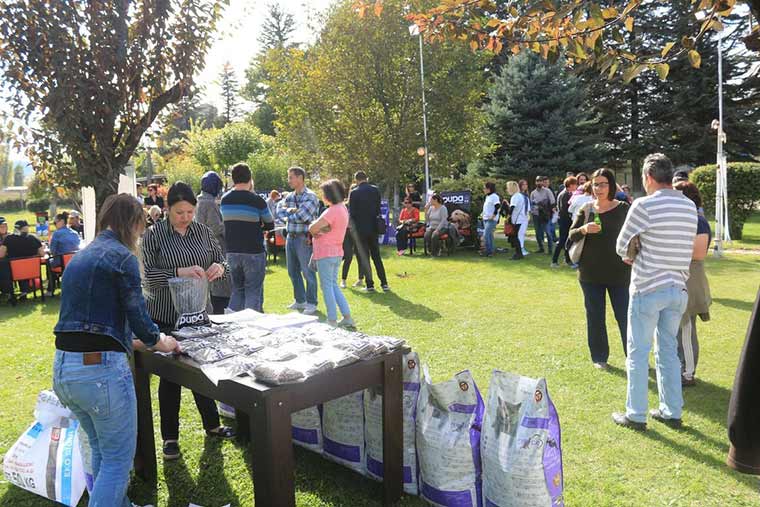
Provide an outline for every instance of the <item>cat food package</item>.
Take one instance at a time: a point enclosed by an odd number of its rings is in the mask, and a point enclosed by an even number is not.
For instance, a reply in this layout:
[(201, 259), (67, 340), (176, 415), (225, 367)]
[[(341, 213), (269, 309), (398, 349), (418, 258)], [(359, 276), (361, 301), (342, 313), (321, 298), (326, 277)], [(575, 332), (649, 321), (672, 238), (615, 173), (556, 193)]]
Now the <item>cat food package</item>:
[[(403, 384), (403, 405), (402, 409), (403, 429), (403, 486), (406, 493), (414, 495), (418, 495), (416, 443), (416, 430), (415, 425), (417, 404), (420, 387), (420, 369), (419, 358), (416, 352), (409, 352), (403, 356), (402, 368)], [(383, 437), (382, 414), (382, 395), (373, 389), (367, 389), (364, 394), (366, 456), (367, 464), (367, 475), (381, 481), (383, 477)]]
[(563, 505), (563, 477), (559, 418), (547, 391), (545, 379), (534, 379), (500, 371), (494, 371), (491, 379), (482, 430), (481, 451), (483, 462), (483, 490), (484, 504), (488, 507), (546, 507)]
[(416, 435), (420, 474), (420, 495), (432, 505), (442, 507), (482, 507), (480, 441), (484, 404), (470, 371), (463, 371), (450, 380), (436, 384), (430, 382), (428, 372), (424, 371), (417, 408)]
[(293, 443), (310, 450), (321, 453), (323, 449), (321, 406), (314, 406), (295, 412), (291, 415), (292, 437)]
[(349, 468), (363, 475), (366, 469), (366, 456), (364, 442), (364, 415), (363, 390), (337, 399), (323, 403), (323, 455), (328, 458)]

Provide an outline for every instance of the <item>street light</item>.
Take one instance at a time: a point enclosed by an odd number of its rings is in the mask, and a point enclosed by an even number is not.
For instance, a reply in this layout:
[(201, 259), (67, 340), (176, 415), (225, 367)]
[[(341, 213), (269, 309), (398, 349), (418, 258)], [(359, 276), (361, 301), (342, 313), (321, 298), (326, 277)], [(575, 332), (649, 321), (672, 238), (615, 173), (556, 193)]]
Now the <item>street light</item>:
[[(409, 26), (409, 32), (410, 36), (418, 36), (419, 40), (420, 73), (421, 85), (422, 111), (423, 128), (424, 149), (424, 157), (425, 199), (427, 202), (430, 187), (429, 170), (429, 155), (427, 130), (426, 107), (425, 93), (424, 76), (423, 45), (422, 35), (418, 25), (413, 24)], [(421, 157), (423, 155), (418, 148), (418, 153)]]

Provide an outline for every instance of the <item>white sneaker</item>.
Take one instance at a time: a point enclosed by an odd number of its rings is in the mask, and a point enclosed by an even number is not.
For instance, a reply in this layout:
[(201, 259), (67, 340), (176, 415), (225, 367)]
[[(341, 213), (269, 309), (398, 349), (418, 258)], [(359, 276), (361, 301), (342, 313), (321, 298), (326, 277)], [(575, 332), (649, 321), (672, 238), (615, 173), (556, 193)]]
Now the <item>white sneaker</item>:
[(550, 265), (551, 268), (558, 268), (560, 267), (558, 263), (556, 263), (552, 262)]
[(302, 310), (306, 307), (306, 303), (302, 303), (294, 302), (288, 306), (287, 305), (287, 309), (294, 310)]
[(340, 284), (340, 288), (344, 289), (347, 288), (347, 285), (345, 280), (341, 280)]
[(306, 315), (314, 315), (317, 311), (317, 307), (316, 305), (312, 305), (308, 303), (304, 305), (302, 313)]
[(364, 285), (364, 284), (363, 280), (359, 279), (351, 286), (356, 288), (360, 287), (363, 287)]
[(341, 327), (356, 328), (356, 326), (355, 322), (352, 318), (348, 318), (344, 317), (341, 321), (337, 323), (337, 326)]

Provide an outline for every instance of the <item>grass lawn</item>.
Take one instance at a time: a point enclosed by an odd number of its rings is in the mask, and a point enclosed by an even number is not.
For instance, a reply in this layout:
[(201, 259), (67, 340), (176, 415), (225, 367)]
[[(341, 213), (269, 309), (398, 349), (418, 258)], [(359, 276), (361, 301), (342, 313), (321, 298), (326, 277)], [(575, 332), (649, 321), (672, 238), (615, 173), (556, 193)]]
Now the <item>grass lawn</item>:
[[(485, 397), (493, 368), (536, 377), (544, 376), (561, 419), (567, 506), (755, 506), (759, 504), (758, 479), (732, 472), (724, 464), (727, 451), (726, 414), (733, 378), (753, 302), (760, 282), (760, 255), (731, 255), (720, 261), (708, 259), (708, 273), (713, 293), (712, 321), (699, 324), (702, 351), (697, 386), (686, 390), (685, 428), (677, 432), (653, 421), (643, 435), (613, 426), (609, 413), (624, 408), (626, 385), (624, 359), (615, 325), (609, 324), (612, 370), (603, 373), (592, 368), (587, 349), (582, 298), (575, 273), (569, 269), (550, 270), (548, 256), (529, 255), (524, 262), (509, 262), (504, 254), (486, 261), (465, 250), (450, 258), (396, 257), (390, 248), (383, 251), (393, 293), (368, 295), (348, 289), (351, 310), (363, 331), (406, 337), (439, 382), (469, 367)], [(208, 507), (251, 505), (253, 495), (246, 449), (233, 443), (205, 439), (191, 395), (184, 389), (181, 437), (183, 459), (164, 465), (160, 457), (157, 493), (135, 478), (129, 493), (138, 504), (185, 507), (191, 502)], [(29, 302), (14, 308), (0, 306), (0, 363), (2, 370), (0, 389), (0, 453), (4, 453), (31, 421), (37, 392), (51, 386), (52, 334), (58, 311), (58, 298), (43, 304)], [(380, 505), (380, 485), (301, 449), (296, 450), (297, 505), (302, 506), (353, 506)], [(266, 311), (281, 312), (293, 296), (282, 260), (270, 270), (266, 283)], [(2, 481), (0, 485), (0, 505), (32, 507), (53, 505)], [(402, 506), (423, 506), (419, 498), (404, 496)], [(656, 383), (650, 380), (650, 406), (656, 406)], [(158, 436), (158, 406), (154, 407), (156, 430)]]

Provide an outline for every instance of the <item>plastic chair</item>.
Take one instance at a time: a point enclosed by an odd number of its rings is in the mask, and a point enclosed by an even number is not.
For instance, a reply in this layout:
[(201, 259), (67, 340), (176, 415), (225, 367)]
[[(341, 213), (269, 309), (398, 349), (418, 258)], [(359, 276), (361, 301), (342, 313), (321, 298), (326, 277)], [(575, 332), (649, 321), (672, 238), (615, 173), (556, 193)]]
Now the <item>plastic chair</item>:
[[(39, 256), (10, 260), (10, 266), (12, 278), (12, 283), (16, 283), (29, 280), (33, 295), (36, 299), (38, 289), (44, 302), (45, 298), (44, 291), (42, 287), (42, 266), (40, 257)], [(15, 304), (15, 295), (12, 295), (12, 303)], [(19, 285), (19, 291), (21, 290)]]
[(54, 257), (58, 257), (62, 260), (59, 265), (51, 268), (49, 273), (54, 277), (54, 282), (51, 286), (51, 290), (56, 287), (60, 287), (60, 281), (62, 277), (65, 268), (71, 260), (76, 253), (75, 251), (70, 253), (60, 254)]
[(420, 222), (420, 226), (417, 231), (413, 232), (408, 235), (408, 242), (410, 255), (413, 255), (416, 248), (416, 239), (423, 239), (423, 245), (425, 246), (425, 255), (427, 254), (427, 250), (426, 245), (424, 245), (424, 236), (426, 228), (423, 222)]
[(266, 233), (267, 253), (274, 258), (274, 263), (277, 264), (277, 259), (278, 253), (282, 251), (285, 247), (285, 239), (281, 234), (277, 234), (277, 232), (273, 230)]

